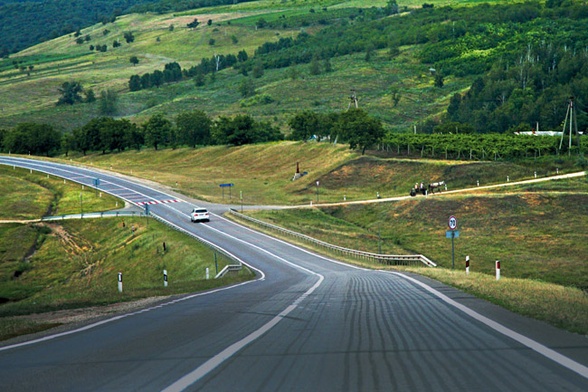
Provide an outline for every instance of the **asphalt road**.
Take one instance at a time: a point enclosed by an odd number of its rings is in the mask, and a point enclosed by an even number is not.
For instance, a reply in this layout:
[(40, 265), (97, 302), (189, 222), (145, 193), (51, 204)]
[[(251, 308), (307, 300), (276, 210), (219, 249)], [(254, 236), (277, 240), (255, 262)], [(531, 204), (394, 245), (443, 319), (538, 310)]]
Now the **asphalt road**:
[(311, 253), (232, 223), (219, 216), (227, 207), (200, 203), (215, 213), (209, 223), (191, 224), (188, 214), (194, 202), (128, 180), (119, 176), (48, 163), (19, 160), (2, 156), (0, 163), (32, 168), (90, 185), (100, 177), (100, 189), (135, 203), (153, 202), (149, 209), (152, 213), (225, 249), (256, 270), (258, 278), (252, 282), (185, 297), (136, 312), (107, 319), (78, 329), (23, 342), (9, 342), (0, 347), (0, 390), (14, 391), (406, 391), (588, 391), (588, 339), (517, 315), (425, 278), (397, 273), (359, 269)]

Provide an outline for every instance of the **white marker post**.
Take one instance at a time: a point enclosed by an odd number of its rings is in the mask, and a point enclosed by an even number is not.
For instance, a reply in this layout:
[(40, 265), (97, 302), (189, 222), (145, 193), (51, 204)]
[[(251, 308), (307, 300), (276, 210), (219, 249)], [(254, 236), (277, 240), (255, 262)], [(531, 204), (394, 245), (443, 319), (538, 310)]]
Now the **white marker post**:
[(466, 257), (466, 275), (469, 275), (470, 261), (469, 255), (467, 256)]
[(119, 272), (118, 275), (118, 290), (121, 294), (123, 290), (122, 276), (122, 272)]
[(206, 271), (206, 280), (210, 279), (209, 278), (209, 269), (207, 266)]
[(498, 260), (497, 259), (495, 263), (496, 267), (495, 266), (496, 270), (496, 280), (498, 281), (500, 278), (500, 261)]
[(164, 269), (163, 272), (164, 283), (164, 287), (167, 287), (168, 285), (168, 279), (167, 270)]

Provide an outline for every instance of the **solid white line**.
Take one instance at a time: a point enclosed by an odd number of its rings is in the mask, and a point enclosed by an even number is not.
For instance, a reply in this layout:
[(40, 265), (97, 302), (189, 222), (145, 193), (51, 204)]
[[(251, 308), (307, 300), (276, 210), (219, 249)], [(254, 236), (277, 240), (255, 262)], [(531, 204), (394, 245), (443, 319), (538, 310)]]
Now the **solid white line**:
[(187, 374), (166, 388), (161, 392), (177, 392), (182, 391), (206, 375), (246, 346), (257, 339), (270, 330), (297, 307), (299, 303), (303, 300), (317, 288), (318, 288), (324, 279), (323, 275), (315, 274), (319, 276), (319, 280), (308, 290), (294, 302), (267, 323), (260, 328), (239, 341), (233, 344), (205, 362), (193, 371)]
[(549, 359), (588, 379), (588, 367), (581, 364), (549, 348), (494, 321), (457, 302), (424, 283), (406, 275), (396, 272), (379, 270), (382, 272), (393, 274), (399, 276), (420, 286), (450, 305), (465, 313), (469, 316), (479, 321), (498, 332), (512, 339), (533, 350)]
[(4, 351), (16, 348), (30, 345), (55, 339), (61, 337), (81, 332), (115, 321), (131, 316), (147, 312), (197, 297), (212, 294), (231, 289), (254, 282), (265, 280), (265, 275), (262, 274), (260, 278), (252, 281), (248, 281), (233, 285), (205, 292), (195, 294), (180, 298), (151, 307), (143, 309), (130, 313), (123, 314), (93, 323), (76, 329), (63, 332), (28, 341), (2, 347), (0, 347), (0, 351)]

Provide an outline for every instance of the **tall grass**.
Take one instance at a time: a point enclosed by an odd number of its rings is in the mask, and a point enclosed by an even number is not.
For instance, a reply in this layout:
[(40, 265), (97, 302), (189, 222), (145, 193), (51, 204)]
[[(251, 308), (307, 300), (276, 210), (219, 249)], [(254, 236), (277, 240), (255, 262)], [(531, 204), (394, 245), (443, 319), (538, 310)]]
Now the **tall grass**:
[(588, 309), (588, 296), (585, 291), (575, 288), (535, 280), (504, 277), (497, 281), (494, 277), (486, 274), (474, 273), (467, 275), (463, 271), (454, 271), (446, 269), (430, 269), (420, 268), (408, 270), (435, 279), (495, 303), (520, 314), (547, 322), (559, 328), (584, 335), (588, 335), (588, 318), (586, 310)]

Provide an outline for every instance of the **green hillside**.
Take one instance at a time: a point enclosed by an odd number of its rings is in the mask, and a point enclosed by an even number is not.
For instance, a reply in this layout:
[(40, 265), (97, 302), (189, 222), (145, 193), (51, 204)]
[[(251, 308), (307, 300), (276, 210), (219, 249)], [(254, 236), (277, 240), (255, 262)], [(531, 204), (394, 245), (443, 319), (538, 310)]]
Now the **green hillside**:
[[(456, 105), (450, 120), (463, 122), (470, 118), (484, 125), (484, 120), (476, 110), (495, 92), (482, 90), (473, 96), (463, 95), (463, 99), (472, 99), (472, 106), (454, 101), (456, 93), (464, 94), (476, 79), (498, 64), (513, 71), (504, 75), (493, 71), (489, 76), (503, 79), (499, 92), (508, 104), (501, 109), (487, 105), (487, 123), (494, 127), (518, 125), (523, 119), (530, 125), (536, 120), (549, 127), (560, 123), (565, 115), (567, 95), (575, 95), (579, 104), (578, 120), (582, 129), (586, 122), (583, 82), (585, 55), (580, 50), (586, 42), (579, 33), (585, 17), (585, 5), (573, 3), (566, 8), (544, 7), (541, 3), (497, 2), (497, 7), (476, 1), (432, 1), (424, 5), (415, 1), (398, 2), (398, 14), (386, 15), (386, 1), (295, 1), (277, 2), (268, 0), (164, 14), (147, 13), (123, 15), (111, 23), (99, 24), (81, 30), (79, 36), (63, 36), (19, 52), (0, 62), (0, 127), (9, 128), (23, 122), (47, 123), (62, 131), (70, 131), (103, 114), (102, 93), (111, 90), (117, 97), (113, 115), (140, 124), (158, 112), (172, 119), (179, 113), (196, 109), (202, 110), (212, 117), (247, 113), (260, 120), (271, 122), (285, 133), (289, 132), (288, 121), (294, 114), (306, 109), (324, 113), (345, 111), (349, 106), (352, 89), (357, 95), (359, 107), (382, 121), (387, 129), (399, 131), (418, 130), (428, 132), (443, 119), (450, 103)], [(170, 63), (179, 63), (184, 73), (219, 56), (236, 56), (244, 50), (249, 59), (238, 65), (206, 73), (198, 86), (193, 76), (184, 76), (183, 80), (137, 91), (129, 91), (130, 76), (152, 73)], [(553, 81), (539, 72), (545, 65), (516, 65), (523, 54), (547, 61), (542, 44), (552, 48), (553, 55), (568, 68)], [(62, 83), (76, 81), (98, 98), (95, 102), (56, 106)], [(522, 71), (535, 90), (520, 96), (516, 78)], [(577, 48), (577, 69), (569, 68), (567, 57), (560, 55), (572, 47)], [(245, 80), (250, 80), (256, 93), (254, 97), (244, 97), (239, 89)], [(196, 19), (200, 22), (196, 28), (187, 27)], [(499, 88), (486, 81), (485, 88)], [(131, 56), (138, 58), (135, 66), (130, 62)], [(261, 66), (261, 74), (255, 74), (255, 66)], [(126, 40), (127, 33), (132, 33), (132, 43)], [(524, 98), (530, 101), (525, 106), (519, 100)]]

